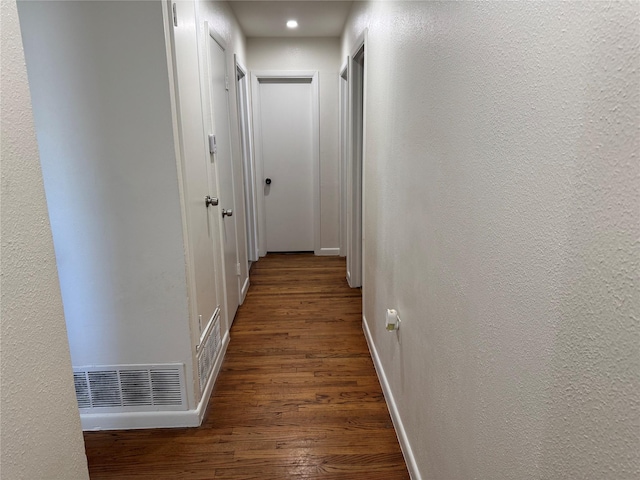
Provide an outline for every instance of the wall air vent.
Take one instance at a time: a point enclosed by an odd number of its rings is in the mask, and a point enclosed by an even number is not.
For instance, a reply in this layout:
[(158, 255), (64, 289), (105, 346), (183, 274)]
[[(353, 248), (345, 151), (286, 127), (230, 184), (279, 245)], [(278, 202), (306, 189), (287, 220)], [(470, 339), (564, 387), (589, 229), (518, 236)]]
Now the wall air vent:
[(211, 374), (221, 345), (220, 322), (219, 314), (216, 314), (208, 327), (205, 329), (198, 352), (198, 362), (200, 389), (203, 393), (208, 380)]
[(89, 387), (87, 377), (85, 372), (74, 372), (74, 380), (76, 395), (78, 403), (79, 408), (91, 408), (91, 399), (89, 393)]
[(187, 406), (183, 364), (160, 364), (158, 365), (129, 365), (74, 367), (74, 381), (78, 405), (82, 413), (99, 413), (137, 411), (186, 410)]

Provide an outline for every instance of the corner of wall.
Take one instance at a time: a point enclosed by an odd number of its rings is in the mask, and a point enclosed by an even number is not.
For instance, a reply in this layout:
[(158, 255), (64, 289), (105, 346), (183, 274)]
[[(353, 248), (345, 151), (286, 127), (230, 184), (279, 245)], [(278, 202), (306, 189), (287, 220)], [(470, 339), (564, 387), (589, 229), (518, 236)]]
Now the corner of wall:
[(2, 110), (2, 158), (1, 195), (2, 215), (1, 232), (2, 294), (0, 307), (2, 320), (1, 348), (2, 353), (1, 428), (1, 458), (3, 478), (61, 478), (77, 480), (89, 478), (72, 378), (70, 357), (48, 213), (44, 197), (44, 191), (17, 7), (15, 1), (2, 1), (0, 6)]

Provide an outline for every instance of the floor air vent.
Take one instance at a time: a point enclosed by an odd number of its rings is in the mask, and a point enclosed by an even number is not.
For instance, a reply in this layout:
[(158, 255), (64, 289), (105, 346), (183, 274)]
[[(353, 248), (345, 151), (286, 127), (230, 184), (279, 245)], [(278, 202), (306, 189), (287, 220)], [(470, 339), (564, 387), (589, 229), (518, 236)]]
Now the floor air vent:
[(186, 410), (187, 406), (185, 393), (184, 368), (183, 364), (163, 364), (161, 365), (128, 365), (85, 367), (74, 367), (74, 381), (78, 405), (82, 413), (90, 413), (96, 409), (102, 412), (111, 412), (173, 410)]

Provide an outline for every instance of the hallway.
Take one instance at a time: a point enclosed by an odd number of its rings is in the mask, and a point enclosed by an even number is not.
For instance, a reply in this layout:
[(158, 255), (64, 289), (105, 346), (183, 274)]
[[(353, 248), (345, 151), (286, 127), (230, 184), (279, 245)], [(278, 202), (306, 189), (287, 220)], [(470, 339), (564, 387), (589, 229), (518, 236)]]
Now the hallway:
[(209, 404), (205, 420), (200, 428), (101, 432), (84, 432), (91, 478), (208, 479), (312, 479), (405, 479), (409, 477), (362, 331), (361, 295), (359, 290), (349, 288), (344, 277), (345, 263), (343, 258), (306, 255), (270, 255), (254, 264), (251, 273), (251, 286), (244, 304), (240, 307), (231, 331), (231, 340)]

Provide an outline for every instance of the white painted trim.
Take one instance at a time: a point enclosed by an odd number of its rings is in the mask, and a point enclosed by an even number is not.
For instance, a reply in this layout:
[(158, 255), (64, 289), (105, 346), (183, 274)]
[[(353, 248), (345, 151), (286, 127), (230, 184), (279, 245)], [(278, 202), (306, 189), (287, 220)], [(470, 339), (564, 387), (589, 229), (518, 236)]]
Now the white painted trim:
[(347, 57), (340, 70), (338, 77), (339, 107), (339, 137), (340, 141), (339, 148), (339, 193), (340, 203), (339, 222), (340, 256), (345, 257), (347, 252), (347, 209), (346, 205), (347, 199), (347, 191), (346, 187), (347, 177), (346, 173), (348, 152), (349, 99), (348, 90), (348, 67), (349, 57)]
[(319, 116), (319, 76), (318, 71), (307, 71), (265, 70), (263, 71), (255, 71), (251, 73), (254, 141), (254, 149), (256, 168), (256, 183), (258, 195), (257, 201), (258, 205), (258, 248), (259, 256), (266, 256), (266, 214), (264, 206), (264, 190), (262, 186), (263, 171), (262, 138), (261, 122), (257, 120), (261, 118), (259, 95), (259, 83), (261, 79), (310, 79), (312, 90), (313, 152), (314, 156), (313, 175), (313, 201), (314, 217), (313, 221), (314, 251), (315, 255), (322, 255), (320, 243), (321, 238), (320, 229), (320, 156), (319, 135), (320, 137)]
[(228, 331), (224, 335), (221, 346), (214, 364), (213, 369), (199, 403), (195, 411), (197, 412), (198, 418), (198, 422), (196, 426), (200, 426), (204, 418), (206, 411), (215, 382), (219, 373), (230, 341), (230, 337)]
[(385, 373), (370, 332), (367, 321), (363, 314), (362, 324), (364, 333), (374, 365), (390, 414), (409, 473), (412, 480), (421, 480), (422, 477), (420, 473), (408, 438), (399, 412)]
[(258, 97), (259, 85), (258, 76), (252, 71), (251, 78), (252, 116), (254, 148), (256, 175), (256, 190), (257, 196), (256, 200), (257, 206), (257, 238), (258, 256), (262, 257), (266, 255), (266, 218), (264, 204), (264, 190), (263, 186), (264, 172), (262, 156), (262, 131), (259, 120), (261, 117), (260, 103)]
[(82, 429), (88, 431), (159, 428), (198, 427), (203, 421), (215, 381), (219, 373), (230, 339), (227, 332), (223, 338), (222, 347), (218, 355), (211, 375), (198, 405), (195, 409), (183, 411), (157, 411), (93, 414), (80, 414)]
[[(204, 21), (205, 28), (211, 38), (215, 40), (220, 46), (225, 53), (225, 58), (227, 54), (227, 45), (223, 37), (210, 25), (208, 21)], [(226, 69), (226, 63), (225, 66)]]
[(365, 287), (365, 277), (364, 273), (365, 267), (366, 250), (365, 233), (365, 228), (366, 188), (365, 182), (366, 164), (367, 126), (367, 115), (368, 81), (369, 76), (367, 72), (369, 67), (370, 62), (366, 60), (368, 47), (369, 43), (368, 38), (368, 28), (365, 28), (362, 35), (363, 37), (362, 43), (365, 54), (365, 63), (363, 73), (363, 97), (362, 114), (363, 118), (362, 131), (362, 156), (361, 173), (362, 177), (361, 188), (361, 248), (360, 275), (360, 281), (363, 303), (365, 305), (367, 294), (367, 290)]
[[(347, 237), (348, 241), (347, 252), (347, 266), (349, 285), (354, 288), (363, 286), (364, 228), (363, 222), (364, 214), (364, 198), (363, 194), (366, 133), (366, 100), (367, 96), (366, 85), (366, 71), (368, 64), (366, 59), (368, 31), (366, 28), (354, 43), (351, 55), (348, 59), (348, 98), (349, 108), (348, 143), (347, 192), (348, 196), (347, 205)], [(360, 77), (356, 75), (356, 62), (355, 58), (362, 49), (364, 57), (364, 66), (360, 80), (362, 84), (362, 106), (358, 105), (356, 80)], [(353, 141), (358, 131), (354, 129), (359, 109), (362, 111), (362, 145)]]
[(221, 310), (220, 305), (218, 305), (210, 319), (208, 320), (206, 325), (201, 334), (199, 339), (198, 346), (203, 345), (205, 341), (213, 329), (216, 317), (218, 317), (218, 321), (221, 322)]
[(188, 410), (186, 411), (137, 412), (94, 414), (80, 414), (81, 423), (83, 431), (93, 431), (135, 429), (162, 428), (195, 427), (200, 425), (197, 410)]
[(340, 254), (340, 248), (338, 247), (332, 248), (328, 248), (324, 247), (326, 248), (321, 248), (320, 251), (315, 253), (316, 255), (323, 256), (339, 256)]
[(313, 126), (314, 136), (313, 138), (314, 168), (314, 250), (316, 255), (319, 255), (321, 250), (321, 239), (320, 188), (320, 147), (319, 143), (320, 131), (319, 120), (320, 122), (319, 111), (319, 83), (318, 72), (316, 71), (313, 76), (312, 83), (312, 90), (313, 100), (312, 104)]
[[(241, 151), (243, 170), (243, 178), (245, 202), (245, 220), (247, 227), (246, 237), (247, 241), (247, 254), (249, 262), (259, 260), (258, 247), (258, 230), (256, 193), (257, 189), (256, 181), (251, 110), (250, 85), (250, 78), (247, 68), (238, 60), (238, 56), (234, 53), (234, 82), (236, 86), (236, 106), (238, 113), (239, 138), (241, 145)], [(238, 73), (243, 76), (238, 80)]]
[(249, 276), (247, 276), (241, 290), (241, 304), (243, 303), (247, 295), (250, 284), (250, 280)]

